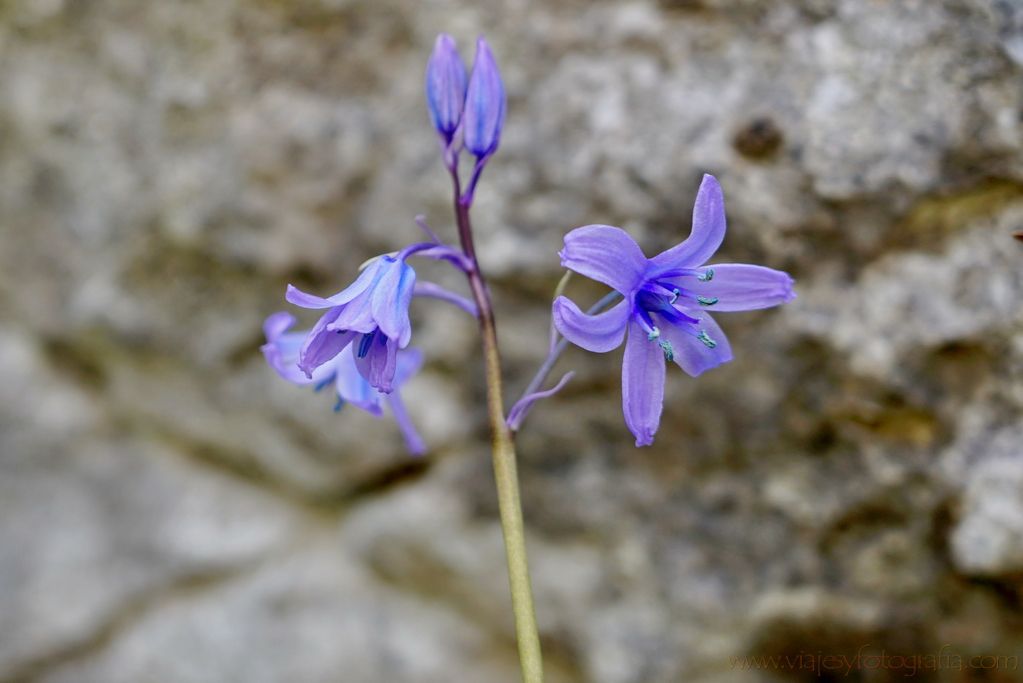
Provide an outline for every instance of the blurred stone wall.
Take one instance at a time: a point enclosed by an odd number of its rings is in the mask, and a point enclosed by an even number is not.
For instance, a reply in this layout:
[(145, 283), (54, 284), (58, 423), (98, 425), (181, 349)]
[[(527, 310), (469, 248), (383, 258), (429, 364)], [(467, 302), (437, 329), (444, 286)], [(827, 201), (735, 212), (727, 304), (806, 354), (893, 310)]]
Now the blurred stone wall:
[[(453, 239), (447, 182), (424, 109), (421, 78), (436, 33), (451, 31), (465, 48), (484, 31), (499, 58), (510, 97), (506, 133), (477, 196), (478, 245), (498, 303), (510, 394), (522, 389), (543, 354), (561, 236), (591, 221), (622, 225), (652, 254), (684, 237), (701, 172), (715, 173), (724, 187), (731, 228), (720, 258), (787, 269), (797, 278), (799, 300), (781, 310), (720, 316), (738, 358), (696, 381), (671, 371), (662, 426), (653, 448), (635, 450), (620, 414), (619, 356), (568, 352), (559, 367), (579, 371), (571, 386), (532, 415), (520, 440), (521, 476), (550, 682), (807, 681), (815, 675), (792, 664), (748, 670), (735, 656), (946, 655), (942, 670), (916, 669), (918, 680), (1023, 681), (1023, 669), (970, 656), (1023, 656), (1023, 245), (1011, 238), (1023, 225), (1023, 8), (1019, 0), (639, 0), (634, 2), (393, 0), (10, 0), (0, 3), (0, 683), (511, 682), (517, 671), (472, 321), (434, 301), (415, 304), (416, 343), (428, 351), (429, 367), (408, 387), (407, 400), (433, 451), (425, 460), (409, 460), (393, 425), (350, 410), (334, 415), (330, 398), (281, 383), (262, 362), (260, 321), (282, 305), (288, 281), (323, 293), (339, 290), (364, 259), (418, 237), (411, 217), (421, 212)], [(890, 662), (850, 673), (848, 680), (903, 680), (912, 665)], [(601, 291), (573, 281), (571, 295), (592, 301)], [(439, 265), (419, 272), (459, 286)]]

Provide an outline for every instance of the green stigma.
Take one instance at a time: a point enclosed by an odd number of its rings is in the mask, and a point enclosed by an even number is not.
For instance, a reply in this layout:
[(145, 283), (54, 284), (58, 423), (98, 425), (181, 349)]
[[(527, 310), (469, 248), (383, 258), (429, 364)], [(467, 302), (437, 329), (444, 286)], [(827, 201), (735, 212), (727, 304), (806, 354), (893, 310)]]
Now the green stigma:
[(658, 343), (664, 354), (665, 359), (670, 362), (674, 360), (674, 353), (672, 344), (668, 340), (663, 340)]
[(698, 280), (702, 281), (707, 282), (712, 280), (714, 276), (714, 270), (711, 268), (707, 268), (703, 274), (697, 276)]
[(703, 344), (709, 348), (713, 349), (717, 346), (717, 342), (716, 342), (708, 336), (705, 330), (701, 330), (697, 336), (697, 337)]
[(698, 303), (704, 306), (711, 306), (717, 303), (720, 300), (716, 297), (696, 296)]

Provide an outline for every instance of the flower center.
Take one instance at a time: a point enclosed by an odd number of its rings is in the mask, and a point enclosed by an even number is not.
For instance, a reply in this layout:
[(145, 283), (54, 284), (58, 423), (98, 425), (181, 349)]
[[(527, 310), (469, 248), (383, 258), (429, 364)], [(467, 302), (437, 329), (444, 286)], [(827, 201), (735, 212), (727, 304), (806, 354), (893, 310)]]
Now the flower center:
[[(701, 307), (710, 307), (718, 303), (718, 298), (700, 295), (677, 286), (665, 278), (647, 281), (637, 293), (635, 299), (636, 318), (641, 326), (647, 333), (648, 341), (658, 343), (667, 361), (673, 361), (675, 352), (670, 341), (661, 338), (661, 331), (655, 323), (654, 314), (670, 325), (681, 327), (688, 333), (694, 336), (709, 349), (715, 348), (717, 344), (700, 325), (700, 319), (688, 314), (675, 305), (681, 299)], [(701, 271), (688, 269), (685, 273), (668, 273), (672, 276), (694, 276), (701, 281), (710, 281), (713, 277), (713, 269), (708, 268)]]

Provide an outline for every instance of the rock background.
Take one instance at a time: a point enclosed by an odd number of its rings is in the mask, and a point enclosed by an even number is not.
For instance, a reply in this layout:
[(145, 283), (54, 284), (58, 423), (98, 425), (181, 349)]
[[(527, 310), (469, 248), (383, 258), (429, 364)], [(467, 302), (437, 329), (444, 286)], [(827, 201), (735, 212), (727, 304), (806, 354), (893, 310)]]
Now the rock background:
[[(568, 352), (560, 367), (578, 369), (576, 381), (532, 416), (520, 441), (522, 483), (550, 682), (620, 682), (811, 680), (805, 669), (746, 670), (734, 657), (833, 654), (946, 655), (942, 670), (861, 666), (848, 680), (1022, 681), (1023, 671), (1008, 660), (955, 670), (955, 656), (1023, 656), (1023, 246), (1010, 236), (1023, 227), (1023, 6), (1016, 0), (680, 0), (457, 3), (451, 0), (194, 0), (190, 2), (8, 0), (0, 12), (0, 683), (179, 683), (515, 681), (517, 671), (471, 320), (432, 301), (416, 304), (417, 340), (431, 359), (407, 396), (433, 452), (425, 461), (409, 461), (392, 424), (352, 412), (332, 414), (329, 399), (278, 382), (258, 355), (261, 318), (280, 307), (286, 282), (334, 292), (365, 258), (417, 237), (411, 218), (421, 212), (450, 237), (448, 190), (422, 100), (421, 75), (436, 32), (449, 30), (465, 46), (485, 31), (500, 61), (509, 93), (507, 133), (478, 193), (479, 244), (498, 303), (510, 393), (521, 390), (543, 352), (549, 296), (560, 274), (556, 253), (565, 230), (591, 221), (623, 225), (653, 254), (685, 235), (700, 173), (715, 172), (725, 189), (731, 229), (720, 259), (762, 263), (794, 273), (800, 298), (782, 310), (721, 316), (738, 360), (696, 381), (671, 373), (663, 423), (654, 448), (636, 450), (620, 416), (618, 357)], [(571, 293), (583, 301), (600, 293), (574, 281)]]

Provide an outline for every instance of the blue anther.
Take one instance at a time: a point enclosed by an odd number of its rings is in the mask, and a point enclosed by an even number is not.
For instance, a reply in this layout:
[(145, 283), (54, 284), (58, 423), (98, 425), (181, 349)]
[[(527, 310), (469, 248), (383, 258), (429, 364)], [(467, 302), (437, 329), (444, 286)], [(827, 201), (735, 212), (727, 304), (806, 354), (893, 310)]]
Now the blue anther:
[(368, 353), (373, 340), (374, 334), (370, 332), (369, 334), (365, 334), (361, 337), (359, 347), (357, 351), (357, 356), (360, 358), (364, 358)]
[(703, 344), (709, 348), (713, 349), (717, 346), (717, 342), (716, 342), (708, 336), (705, 330), (701, 330), (697, 336), (697, 337)]
[(659, 344), (664, 354), (665, 359), (670, 362), (674, 360), (674, 353), (672, 344), (666, 340), (661, 340)]
[(705, 272), (697, 276), (700, 281), (708, 282), (712, 280), (714, 276), (714, 270), (711, 268), (707, 268)]
[(719, 302), (719, 298), (715, 297), (696, 296), (698, 303), (704, 306), (711, 306)]

